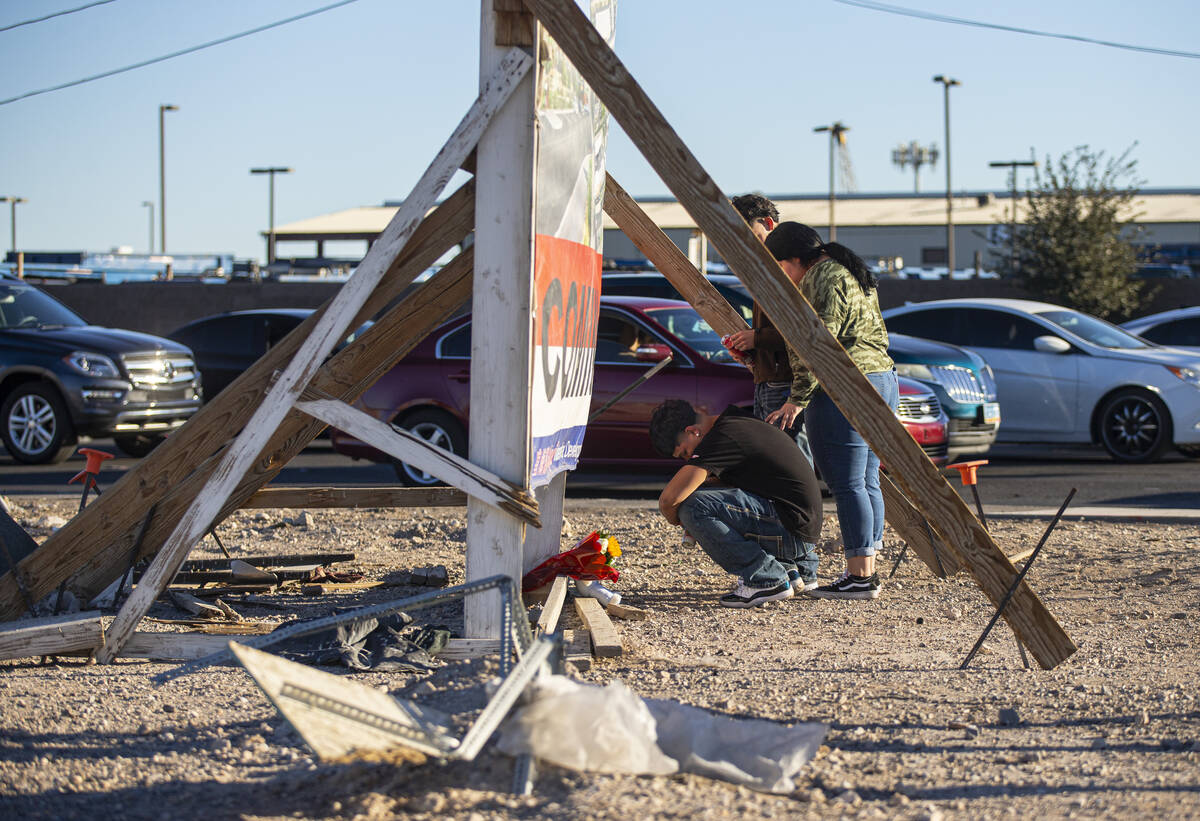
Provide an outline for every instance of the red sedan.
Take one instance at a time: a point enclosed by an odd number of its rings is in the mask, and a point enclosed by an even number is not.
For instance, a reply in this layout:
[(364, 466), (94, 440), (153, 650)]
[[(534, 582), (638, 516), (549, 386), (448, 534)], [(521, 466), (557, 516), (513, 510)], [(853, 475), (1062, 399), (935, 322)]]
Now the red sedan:
[[(670, 353), (673, 362), (590, 423), (580, 456), (581, 466), (591, 468), (677, 468), (677, 460), (660, 458), (651, 447), (647, 429), (653, 409), (666, 398), (681, 398), (716, 411), (730, 404), (749, 408), (753, 403), (753, 384), (747, 369), (734, 362), (716, 334), (687, 302), (643, 297), (601, 297), (591, 408), (599, 408)], [(357, 405), (375, 417), (408, 430), (437, 445), (465, 456), (467, 448), (471, 334), (470, 316), (460, 316), (440, 326), (362, 396)], [(944, 461), (946, 449), (946, 418), (934, 394), (918, 382), (901, 378), (900, 419), (932, 458)], [(391, 458), (341, 431), (331, 432), (334, 450), (356, 458), (391, 462)], [(402, 463), (396, 463), (397, 475), (407, 485), (437, 484), (435, 477)]]

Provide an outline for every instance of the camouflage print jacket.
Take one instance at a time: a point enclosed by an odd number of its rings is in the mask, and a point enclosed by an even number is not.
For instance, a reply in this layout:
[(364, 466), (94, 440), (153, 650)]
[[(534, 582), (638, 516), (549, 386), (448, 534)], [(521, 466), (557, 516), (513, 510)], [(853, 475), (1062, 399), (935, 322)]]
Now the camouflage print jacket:
[[(865, 374), (887, 371), (893, 368), (893, 360), (887, 355), (888, 334), (880, 311), (876, 289), (865, 292), (849, 271), (837, 262), (826, 259), (809, 269), (799, 284), (800, 291), (813, 307), (824, 324), (843, 347), (857, 367)], [(788, 402), (805, 408), (819, 386), (815, 377), (806, 367), (803, 360), (789, 347), (788, 352), (793, 372), (792, 389)]]

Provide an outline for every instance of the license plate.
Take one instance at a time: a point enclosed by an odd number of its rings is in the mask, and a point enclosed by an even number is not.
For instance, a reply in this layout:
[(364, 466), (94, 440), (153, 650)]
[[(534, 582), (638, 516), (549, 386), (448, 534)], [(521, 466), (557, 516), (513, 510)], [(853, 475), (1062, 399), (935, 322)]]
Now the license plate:
[(983, 407), (983, 415), (985, 424), (996, 423), (998, 424), (1001, 420), (999, 403), (985, 403)]

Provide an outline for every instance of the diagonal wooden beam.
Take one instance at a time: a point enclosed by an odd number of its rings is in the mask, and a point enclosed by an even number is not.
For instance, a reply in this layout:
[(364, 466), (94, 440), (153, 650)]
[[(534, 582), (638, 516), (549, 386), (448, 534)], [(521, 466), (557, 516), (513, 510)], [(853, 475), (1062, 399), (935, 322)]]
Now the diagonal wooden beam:
[[(651, 165), (760, 303), (774, 306), (773, 320), (785, 339), (800, 353), (823, 387), (871, 447), (886, 460), (893, 477), (945, 542), (957, 551), (989, 600), (999, 603), (1017, 572), (955, 491), (946, 482), (834, 338), (730, 203), (573, 0), (524, 0)], [(1032, 590), (1022, 582), (1004, 616), (1044, 668), (1053, 668), (1078, 648)]]
[[(122, 573), (148, 507), (165, 498), (178, 499), (184, 487), (193, 495), (199, 490), (186, 482), (242, 428), (269, 388), (272, 374), (292, 358), (330, 303), (326, 303), (209, 402), (191, 419), (65, 525), (18, 565), (35, 600), (56, 589), (64, 580), (71, 579), (72, 585), (95, 594)], [(474, 181), (468, 181), (425, 220), (353, 323), (357, 327), (400, 297), (411, 280), (462, 241), (474, 227)], [(0, 621), (18, 618), (24, 607), (17, 582), (10, 572), (0, 577)], [(160, 529), (182, 514), (172, 506), (162, 507), (143, 543), (141, 555), (153, 555), (167, 534)], [(361, 357), (347, 358), (362, 346), (358, 342), (337, 355), (345, 374), (353, 373)], [(414, 333), (432, 306), (427, 303), (407, 318), (409, 332)], [(470, 257), (463, 259), (467, 281), (465, 292), (469, 297)], [(435, 279), (448, 284), (450, 279), (439, 274)], [(427, 301), (432, 294), (428, 290), (419, 298)], [(270, 475), (287, 462), (285, 458)]]
[(537, 503), (529, 491), (471, 463), (461, 456), (437, 447), (415, 435), (394, 427), (342, 402), (330, 399), (317, 399), (298, 402), (297, 409), (315, 418), (354, 436), (365, 443), (421, 470), (467, 493), (536, 527), (541, 527)]
[[(636, 202), (610, 174), (606, 174), (604, 209), (623, 232), (685, 298), (717, 333), (724, 336), (747, 328), (745, 320), (675, 244), (649, 217)], [(936, 576), (943, 577), (947, 574), (935, 557), (922, 517), (886, 476), (881, 476), (881, 489), (883, 493), (887, 520)]]

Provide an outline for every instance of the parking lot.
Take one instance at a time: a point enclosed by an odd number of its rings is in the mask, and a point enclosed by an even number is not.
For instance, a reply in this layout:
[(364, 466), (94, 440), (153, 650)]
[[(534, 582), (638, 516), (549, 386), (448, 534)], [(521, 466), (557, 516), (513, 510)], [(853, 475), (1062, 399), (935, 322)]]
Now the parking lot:
[[(986, 511), (1000, 513), (1017, 509), (1056, 510), (1072, 487), (1079, 489), (1070, 510), (1144, 508), (1148, 517), (1164, 511), (1192, 511), (1200, 519), (1200, 463), (1172, 453), (1159, 463), (1136, 465), (1115, 464), (1099, 447), (996, 445), (986, 457), (990, 463), (979, 471), (979, 492)], [(274, 485), (353, 486), (397, 484), (395, 472), (387, 465), (352, 460), (332, 451), (327, 439), (318, 439), (281, 472)], [(567, 497), (579, 499), (618, 499), (647, 503), (656, 499), (669, 473), (616, 473), (581, 470), (570, 474)], [(61, 464), (31, 466), (18, 464), (0, 450), (0, 494), (79, 494), (80, 484), (66, 484), (83, 466), (83, 457), (76, 456)], [(100, 480), (101, 490), (114, 483), (120, 474), (137, 464), (137, 459), (119, 456), (105, 463)], [(974, 500), (952, 471), (947, 474), (974, 510)], [(89, 446), (114, 452), (111, 441), (100, 441)]]

